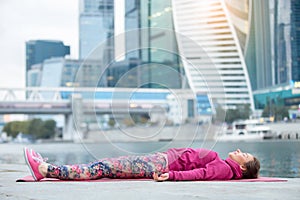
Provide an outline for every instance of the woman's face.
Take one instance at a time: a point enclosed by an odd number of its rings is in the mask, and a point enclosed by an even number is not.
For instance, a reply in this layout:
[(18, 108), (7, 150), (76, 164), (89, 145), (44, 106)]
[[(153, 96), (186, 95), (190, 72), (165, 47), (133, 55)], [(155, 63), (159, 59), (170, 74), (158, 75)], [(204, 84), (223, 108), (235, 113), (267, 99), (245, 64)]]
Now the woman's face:
[(242, 152), (240, 149), (235, 150), (237, 151), (231, 152), (228, 154), (230, 158), (238, 163), (239, 165), (244, 166), (244, 164), (250, 161), (253, 161), (254, 159), (254, 158), (251, 154)]

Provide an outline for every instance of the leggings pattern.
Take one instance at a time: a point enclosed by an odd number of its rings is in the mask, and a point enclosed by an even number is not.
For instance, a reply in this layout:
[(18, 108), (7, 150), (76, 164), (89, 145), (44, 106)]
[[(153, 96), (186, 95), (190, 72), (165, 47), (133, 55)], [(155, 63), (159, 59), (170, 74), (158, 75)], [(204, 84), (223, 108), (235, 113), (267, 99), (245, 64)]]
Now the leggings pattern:
[(107, 158), (92, 162), (88, 164), (72, 165), (67, 165), (57, 166), (50, 164), (48, 166), (47, 173), (46, 177), (53, 178), (65, 179), (82, 180), (92, 179), (109, 178), (153, 178), (153, 172), (160, 174), (168, 171), (167, 164), (166, 155), (159, 153), (155, 153), (157, 154), (153, 154), (142, 156), (123, 156), (116, 158)]

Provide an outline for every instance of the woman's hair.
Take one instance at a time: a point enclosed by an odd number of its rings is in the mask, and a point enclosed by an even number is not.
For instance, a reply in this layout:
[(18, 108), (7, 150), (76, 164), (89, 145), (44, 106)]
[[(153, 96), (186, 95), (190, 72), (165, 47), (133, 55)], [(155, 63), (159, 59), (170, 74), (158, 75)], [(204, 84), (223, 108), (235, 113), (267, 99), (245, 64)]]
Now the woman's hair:
[(253, 157), (253, 160), (246, 163), (245, 164), (246, 169), (247, 170), (243, 171), (243, 178), (248, 179), (253, 179), (258, 177), (259, 172), (260, 168), (260, 164), (259, 160), (255, 157)]

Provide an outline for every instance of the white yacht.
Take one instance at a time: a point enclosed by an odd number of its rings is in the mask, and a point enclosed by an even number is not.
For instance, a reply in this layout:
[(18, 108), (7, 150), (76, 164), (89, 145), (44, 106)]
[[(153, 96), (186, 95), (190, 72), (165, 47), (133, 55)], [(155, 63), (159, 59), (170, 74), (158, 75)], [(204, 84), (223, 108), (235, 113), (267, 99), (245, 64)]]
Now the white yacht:
[(239, 121), (233, 122), (232, 126), (228, 126), (224, 128), (221, 132), (217, 134), (215, 139), (219, 141), (235, 141), (246, 140), (244, 141), (253, 140), (258, 140), (269, 139), (274, 137), (274, 135), (268, 126), (258, 120), (246, 120), (242, 121)]

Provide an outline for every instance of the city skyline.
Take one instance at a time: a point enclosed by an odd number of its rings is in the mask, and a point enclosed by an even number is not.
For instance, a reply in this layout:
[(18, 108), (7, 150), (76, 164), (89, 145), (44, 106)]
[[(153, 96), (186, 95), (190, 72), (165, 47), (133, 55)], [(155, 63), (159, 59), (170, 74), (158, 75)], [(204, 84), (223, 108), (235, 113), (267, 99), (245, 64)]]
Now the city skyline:
[(0, 83), (0, 87), (25, 87), (25, 75), (26, 63), (25, 42), (31, 40), (60, 40), (71, 47), (71, 53), (70, 58), (78, 59), (78, 1), (70, 0), (55, 1), (47, 0), (38, 1), (32, 0), (23, 1), (11, 0), (5, 0), (0, 2), (0, 22), (1, 64)]
[[(26, 5), (20, 4), (15, 0), (1, 2), (0, 15), (3, 22), (0, 27), (2, 31), (0, 36), (2, 47), (2, 69), (6, 69), (0, 75), (0, 87), (25, 87), (25, 52), (24, 45), (27, 41), (34, 40), (58, 40), (71, 47), (71, 55), (66, 58), (77, 59), (79, 56), (79, 42), (82, 38), (80, 37), (79, 24), (82, 24), (79, 20), (79, 1), (66, 0), (58, 3), (45, 0), (37, 3), (32, 0), (26, 1)], [(282, 75), (282, 83), (289, 84), (287, 80), (291, 78), (291, 71), (294, 71), (293, 76), (296, 77), (292, 80), (298, 81), (298, 70), (297, 63), (290, 63), (289, 58), (280, 64), (280, 79)], [(280, 36), (280, 44), (284, 50), (286, 45), (288, 49), (291, 49), (288, 45), (290, 32), (285, 33), (281, 30), (280, 35), (274, 37), (271, 41), (275, 40), (274, 46), (278, 41), (275, 39)], [(256, 75), (258, 77), (264, 74), (273, 79), (278, 71), (272, 64), (272, 70), (265, 70), (259, 64)], [(246, 63), (248, 67), (248, 73), (257, 71), (255, 70), (250, 70), (249, 66), (257, 66), (258, 64)], [(283, 58), (288, 56), (281, 50), (273, 54), (279, 53)], [(293, 49), (295, 49), (293, 56), (297, 56), (296, 54), (297, 46), (293, 45)], [(260, 77), (258, 80), (251, 81), (257, 83), (265, 79)], [(161, 2), (152, 7), (160, 9)], [(243, 16), (247, 14), (242, 8), (240, 15)], [(267, 37), (256, 37), (268, 42)], [(266, 62), (257, 57), (256, 58), (261, 64)], [(298, 10), (297, 4), (294, 4), (293, 10)], [(264, 103), (259, 102), (259, 107), (263, 107)], [(237, 9), (239, 4), (235, 2), (234, 5)], [(276, 28), (279, 25), (271, 26), (271, 29)], [(290, 27), (297, 27), (296, 22)], [(273, 63), (268, 59), (268, 66)], [(262, 88), (273, 84), (262, 85)], [(283, 27), (282, 22), (279, 20), (281, 28)], [(270, 49), (267, 44), (265, 49)], [(268, 11), (262, 12), (267, 15)], [(241, 35), (239, 30), (237, 36)], [(267, 58), (272, 56), (261, 56)], [(271, 53), (267, 50), (261, 52), (266, 52)], [(293, 64), (293, 69), (289, 64)], [(253, 86), (252, 90), (257, 89)], [(266, 4), (262, 7), (268, 7)], [(271, 14), (273, 9), (271, 5)], [(254, 26), (260, 30), (261, 28)], [(295, 28), (289, 31), (296, 30)], [(274, 16), (270, 18), (275, 19)], [(260, 44), (263, 42), (257, 42)], [(296, 37), (291, 37), (295, 39)]]

